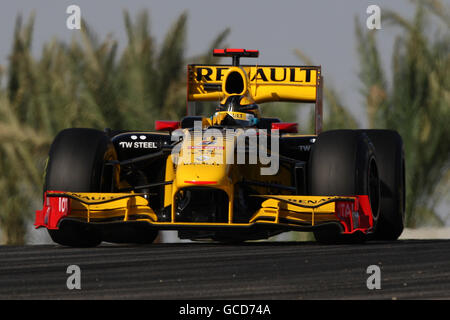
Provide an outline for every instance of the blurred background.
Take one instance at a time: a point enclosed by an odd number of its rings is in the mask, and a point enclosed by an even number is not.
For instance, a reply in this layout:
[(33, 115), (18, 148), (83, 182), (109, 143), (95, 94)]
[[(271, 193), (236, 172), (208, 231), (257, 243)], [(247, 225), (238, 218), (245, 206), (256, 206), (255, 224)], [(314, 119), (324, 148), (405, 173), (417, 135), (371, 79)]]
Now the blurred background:
[[(138, 0), (57, 1), (52, 0), (2, 2), (0, 19), (0, 244), (46, 243), (46, 235), (33, 229), (34, 211), (41, 207), (43, 175), (48, 151), (53, 138), (60, 130), (70, 127), (83, 127), (123, 129), (153, 129), (155, 119), (178, 119), (186, 114), (186, 63), (229, 63), (211, 57), (212, 49), (228, 47), (261, 50), (257, 64), (321, 65), (325, 80), (324, 105), (324, 129), (347, 128), (381, 128), (396, 129), (402, 135), (405, 145), (407, 185), (406, 225), (407, 229), (450, 227), (450, 2), (442, 0), (416, 1), (352, 1), (255, 1), (231, 0), (227, 1), (195, 0), (188, 1)], [(287, 122), (297, 118), (302, 132), (312, 132), (311, 106), (283, 103), (274, 108), (270, 103), (262, 106), (263, 116), (276, 116)], [(80, 6), (82, 23), (80, 30), (69, 30), (65, 24), (70, 15), (65, 11), (70, 4)], [(381, 8), (381, 29), (369, 30), (366, 25), (368, 6), (374, 4)], [(214, 104), (208, 104), (199, 111), (209, 116)]]

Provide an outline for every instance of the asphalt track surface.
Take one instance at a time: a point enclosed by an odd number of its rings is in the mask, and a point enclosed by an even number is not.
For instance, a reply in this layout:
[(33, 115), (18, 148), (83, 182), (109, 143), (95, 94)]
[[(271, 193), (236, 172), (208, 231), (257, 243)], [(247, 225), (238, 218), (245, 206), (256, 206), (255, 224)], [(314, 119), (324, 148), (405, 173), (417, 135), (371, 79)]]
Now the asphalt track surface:
[[(55, 245), (17, 246), (0, 246), (0, 299), (162, 299), (167, 300), (190, 299), (275, 300), (308, 299), (450, 299), (450, 240), (405, 240), (395, 242), (371, 242), (355, 245), (322, 245), (312, 242), (253, 242), (236, 245), (228, 245), (213, 243), (178, 243), (137, 246), (104, 244), (96, 248), (68, 248)], [(66, 272), (69, 265), (78, 265), (81, 270), (81, 289), (69, 290), (66, 285), (69, 276)], [(368, 290), (367, 285), (369, 265), (379, 265), (381, 274), (381, 289)]]

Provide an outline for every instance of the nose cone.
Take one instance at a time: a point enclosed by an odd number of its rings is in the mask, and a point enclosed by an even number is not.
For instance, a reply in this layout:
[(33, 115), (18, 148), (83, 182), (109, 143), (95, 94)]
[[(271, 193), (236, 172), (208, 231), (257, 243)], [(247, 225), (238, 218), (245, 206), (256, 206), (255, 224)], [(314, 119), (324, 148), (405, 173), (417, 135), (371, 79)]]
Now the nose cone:
[(180, 187), (199, 185), (221, 186), (228, 183), (228, 167), (226, 159), (226, 154), (223, 142), (223, 139), (218, 140), (203, 140), (199, 142), (194, 142), (190, 145), (186, 143), (182, 148), (180, 155), (180, 160), (177, 167), (176, 182), (177, 186)]
[(227, 172), (227, 165), (221, 165), (205, 164), (201, 165), (197, 164), (183, 164), (178, 167), (176, 177), (176, 183), (177, 187), (181, 188), (191, 186), (210, 186), (219, 187), (230, 184)]
[(222, 189), (231, 184), (229, 176), (229, 165), (230, 161), (227, 161), (227, 157), (233, 156), (233, 153), (227, 154), (227, 142), (225, 137), (217, 136), (212, 136), (208, 138), (203, 136), (202, 139), (187, 139), (184, 141), (180, 151), (177, 165), (175, 182), (178, 188), (190, 186), (211, 186), (218, 187)]

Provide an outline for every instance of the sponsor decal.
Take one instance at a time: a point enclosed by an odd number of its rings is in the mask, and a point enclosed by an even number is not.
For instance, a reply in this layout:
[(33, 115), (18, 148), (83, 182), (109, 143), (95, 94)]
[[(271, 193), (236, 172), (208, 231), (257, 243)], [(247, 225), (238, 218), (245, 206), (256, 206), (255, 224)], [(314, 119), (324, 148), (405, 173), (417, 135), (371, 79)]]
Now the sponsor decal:
[(306, 152), (310, 151), (311, 147), (311, 145), (300, 145), (299, 148), (301, 152)]
[[(250, 81), (275, 82), (307, 83), (311, 83), (311, 69), (299, 67), (259, 67), (257, 68), (248, 68), (248, 74)], [(213, 81), (218, 82), (222, 81), (226, 73), (225, 70), (229, 69), (229, 67), (214, 67), (202, 66), (196, 68), (195, 77), (196, 81), (200, 82), (203, 81)]]
[[(121, 141), (123, 142), (119, 142), (120, 147), (128, 149), (130, 148), (143, 149), (153, 149), (157, 148), (156, 142), (150, 141), (141, 141), (129, 142)], [(133, 135), (131, 138), (133, 139)]]
[(200, 143), (198, 144), (193, 146), (189, 146), (186, 148), (196, 150), (194, 149), (201, 150), (223, 150), (224, 148), (224, 146), (218, 146), (214, 145), (218, 142), (215, 140), (204, 140)]
[(209, 156), (205, 155), (201, 155), (197, 157), (194, 159), (200, 162), (208, 161), (210, 158)]
[(337, 206), (337, 210), (338, 216), (342, 218), (343, 219), (349, 219), (352, 214), (352, 203), (345, 201), (346, 202), (342, 201), (344, 202), (339, 202)]
[(321, 198), (316, 200), (312, 199), (308, 199), (304, 200), (305, 199), (288, 198), (287, 201), (293, 202), (301, 204), (310, 205), (316, 205), (322, 203), (322, 202), (326, 202), (335, 198), (336, 197), (329, 197), (325, 198)]

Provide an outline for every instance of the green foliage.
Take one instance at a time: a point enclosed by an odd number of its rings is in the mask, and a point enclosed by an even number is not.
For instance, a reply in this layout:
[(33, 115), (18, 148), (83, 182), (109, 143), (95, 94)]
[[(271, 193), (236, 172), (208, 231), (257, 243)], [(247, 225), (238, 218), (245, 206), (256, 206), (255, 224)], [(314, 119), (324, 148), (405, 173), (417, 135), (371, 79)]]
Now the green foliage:
[[(124, 11), (124, 23), (129, 42), (120, 54), (116, 40), (109, 36), (101, 41), (83, 20), (81, 32), (68, 44), (55, 39), (43, 45), (42, 55), (37, 60), (31, 53), (34, 13), (24, 25), (21, 16), (17, 16), (9, 66), (0, 68), (0, 169), (2, 173), (0, 177), (0, 226), (4, 237), (3, 242), (10, 244), (21, 244), (25, 242), (26, 225), (32, 218), (32, 203), (37, 204), (42, 196), (42, 176), (49, 147), (54, 137), (60, 130), (70, 127), (83, 127), (123, 129), (152, 129), (155, 119), (178, 119), (186, 113), (186, 63), (191, 62), (201, 63), (211, 51), (194, 58), (185, 57), (187, 14), (183, 13), (177, 18), (166, 35), (161, 45), (157, 44), (151, 34), (149, 17), (146, 11), (140, 12), (134, 20)], [(212, 41), (211, 46), (221, 46), (229, 33), (227, 28)]]
[[(324, 130), (343, 129), (343, 128), (350, 129), (355, 129), (359, 127), (357, 121), (347, 109), (342, 102), (342, 99), (326, 77), (327, 76), (322, 75), (324, 83), (323, 92), (323, 126)], [(295, 49), (294, 52), (299, 59), (306, 65), (316, 65), (305, 53), (298, 49)], [(314, 110), (311, 110), (309, 125), (309, 133), (314, 133)]]
[(260, 106), (261, 110), (262, 117), (273, 118), (278, 118), (282, 121), (287, 122), (296, 122), (297, 117), (297, 113), (303, 105), (297, 103), (283, 102), (268, 102)]
[[(155, 119), (178, 119), (186, 113), (186, 63), (218, 63), (217, 58), (211, 57), (212, 48), (223, 46), (230, 30), (226, 28), (211, 42), (208, 51), (195, 57), (185, 57), (186, 35), (188, 16), (184, 12), (175, 20), (161, 44), (156, 43), (152, 35), (148, 13), (143, 10), (133, 20), (125, 10), (124, 25), (128, 38), (128, 43), (122, 52), (118, 52), (117, 41), (110, 36), (100, 40), (83, 20), (81, 33), (68, 44), (55, 39), (45, 44), (39, 58), (32, 57), (31, 50), (34, 21), (33, 13), (24, 25), (21, 15), (17, 17), (8, 67), (0, 66), (0, 201), (0, 224), (5, 244), (20, 244), (25, 242), (26, 224), (32, 219), (33, 205), (42, 198), (42, 176), (49, 147), (56, 133), (67, 127), (83, 127), (125, 129), (152, 129)], [(383, 11), (383, 20), (401, 28), (393, 53), (393, 68), (387, 78), (381, 64), (374, 31), (366, 31), (357, 21), (356, 32), (360, 62), (361, 94), (365, 97), (369, 126), (375, 128), (391, 128), (399, 131), (405, 142), (407, 173), (407, 226), (412, 227), (429, 223), (443, 223), (436, 211), (436, 204), (449, 193), (450, 161), (450, 56), (449, 9), (439, 1), (418, 2), (416, 14), (412, 22), (393, 12)], [(358, 122), (347, 110), (340, 96), (330, 84), (329, 79), (325, 79), (324, 96), (324, 130), (339, 128), (358, 128)], [(295, 121), (299, 107), (288, 104), (273, 106), (263, 105), (262, 114), (267, 117), (278, 117), (285, 121)], [(439, 22), (442, 27), (431, 36), (429, 29), (430, 21)], [(216, 105), (209, 103), (199, 109), (200, 113), (211, 114)], [(295, 50), (296, 54), (307, 64), (313, 64), (301, 51)], [(309, 128), (300, 128), (303, 133), (313, 133), (313, 122), (309, 121)]]
[[(444, 6), (439, 0), (425, 4), (418, 1), (415, 17), (410, 21), (391, 11), (383, 11), (383, 22), (400, 27), (401, 33), (396, 40), (392, 60), (391, 81), (389, 86), (379, 59), (379, 53), (376, 43), (375, 32), (371, 31), (363, 33), (364, 28), (357, 22), (356, 27), (361, 69), (360, 76), (363, 94), (367, 101), (368, 119), (371, 127), (394, 129), (400, 133), (404, 141), (406, 161), (407, 185), (406, 225), (412, 227), (427, 224), (443, 224), (441, 216), (436, 211), (436, 206), (449, 191), (450, 145), (450, 55), (449, 8)], [(431, 34), (430, 23), (434, 17), (440, 19), (433, 26), (436, 30)]]
[[(449, 193), (450, 187), (450, 34), (448, 26), (450, 25), (450, 10), (439, 1), (417, 2), (417, 10), (413, 20), (409, 21), (395, 12), (383, 10), (383, 23), (401, 27), (402, 33), (396, 38), (392, 59), (393, 69), (389, 72), (390, 81), (388, 81), (380, 59), (380, 55), (376, 40), (377, 30), (369, 31), (356, 20), (355, 27), (360, 65), (359, 73), (361, 93), (364, 98), (369, 128), (392, 129), (397, 130), (403, 138), (405, 151), (407, 200), (406, 207), (406, 227), (414, 227), (425, 225), (443, 225), (446, 214), (436, 212), (436, 207)], [(343, 128), (358, 128), (357, 122), (346, 110), (338, 93), (326, 79), (324, 89), (324, 130)], [(314, 64), (301, 50), (295, 50), (296, 55), (308, 65)], [(433, 26), (436, 30), (433, 37), (430, 33), (430, 18), (435, 18)], [(313, 115), (309, 125), (313, 129)]]

